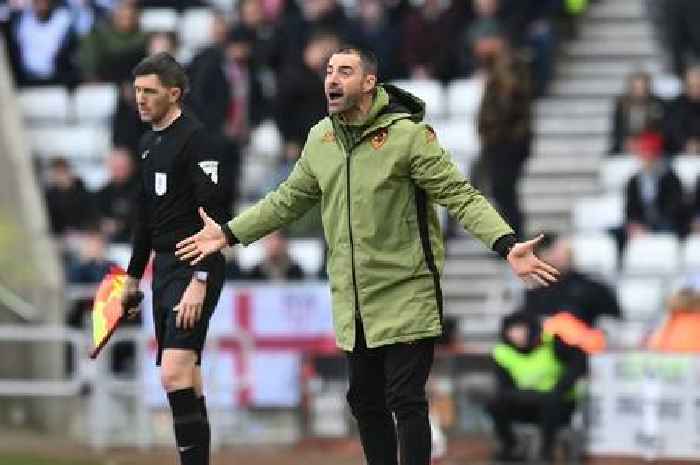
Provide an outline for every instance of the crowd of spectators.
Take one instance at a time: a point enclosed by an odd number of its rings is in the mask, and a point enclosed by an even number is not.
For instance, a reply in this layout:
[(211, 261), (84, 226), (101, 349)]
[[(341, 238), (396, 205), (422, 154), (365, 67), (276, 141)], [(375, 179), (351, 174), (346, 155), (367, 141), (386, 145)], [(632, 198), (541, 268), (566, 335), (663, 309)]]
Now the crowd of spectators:
[(693, 65), (685, 73), (682, 93), (671, 100), (664, 100), (652, 93), (651, 76), (644, 72), (635, 72), (629, 76), (626, 93), (617, 98), (613, 117), (610, 156), (631, 155), (638, 160), (640, 168), (627, 182), (624, 190), (625, 222), (623, 230), (617, 232), (618, 241), (622, 247), (627, 240), (646, 233), (672, 233), (682, 239), (690, 233), (700, 231), (697, 219), (700, 215), (700, 183), (695, 182), (695, 189), (685, 186), (673, 168), (673, 159), (678, 156), (700, 156), (700, 67)]
[[(380, 80), (413, 79), (435, 79), (445, 82), (481, 71), (488, 75), (486, 97), (478, 119), (483, 148), (482, 156), (496, 203), (518, 231), (523, 230), (516, 185), (530, 150), (530, 99), (544, 90), (551, 72), (557, 18), (564, 14), (564, 0), (426, 0), (418, 3), (401, 0), (361, 0), (351, 3), (326, 0), (238, 1), (232, 11), (221, 11), (204, 1), (110, 0), (0, 0), (0, 31), (4, 37), (17, 86), (63, 85), (70, 90), (83, 83), (110, 83), (118, 87), (117, 107), (111, 121), (113, 150), (106, 158), (107, 183), (97, 192), (89, 192), (69, 164), (70, 154), (60, 154), (46, 166), (45, 185), (52, 232), (62, 237), (76, 232), (99, 231), (109, 243), (128, 243), (134, 175), (139, 160), (138, 141), (147, 128), (138, 118), (130, 73), (135, 64), (145, 56), (167, 50), (187, 64), (191, 90), (186, 98), (186, 107), (203, 122), (215, 147), (225, 154), (223, 171), (233, 176), (223, 180), (238, 194), (242, 160), (254, 128), (264, 120), (273, 120), (283, 137), (278, 169), (259, 190), (261, 195), (284, 179), (299, 156), (308, 130), (327, 113), (323, 85), (325, 60), (332, 50), (347, 42), (373, 49), (380, 61)], [(183, 50), (180, 30), (142, 30), (141, 14), (151, 7), (167, 7), (181, 12), (206, 6), (211, 13), (208, 43), (195, 50)], [(496, 167), (511, 167), (507, 176), (495, 176)], [(517, 128), (512, 137), (502, 138), (503, 130), (510, 134), (513, 124)]]

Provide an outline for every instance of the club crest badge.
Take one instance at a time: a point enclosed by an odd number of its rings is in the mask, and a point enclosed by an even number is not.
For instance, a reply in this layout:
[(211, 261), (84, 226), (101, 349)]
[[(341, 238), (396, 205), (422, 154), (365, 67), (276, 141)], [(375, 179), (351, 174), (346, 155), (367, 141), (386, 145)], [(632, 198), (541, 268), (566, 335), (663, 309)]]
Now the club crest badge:
[(322, 142), (327, 143), (335, 143), (335, 135), (333, 131), (329, 130), (325, 132), (325, 133), (322, 137)]
[(431, 143), (435, 142), (437, 138), (436, 134), (434, 130), (431, 126), (427, 126), (426, 129), (426, 142), (430, 144)]
[(371, 144), (374, 150), (379, 150), (385, 143), (388, 138), (388, 128), (382, 128), (375, 132), (370, 141)]
[(218, 166), (219, 162), (212, 160), (207, 160), (199, 162), (200, 167), (207, 176), (211, 179), (214, 184), (218, 184)]
[(156, 195), (161, 196), (165, 195), (167, 191), (167, 173), (155, 172), (155, 191)]

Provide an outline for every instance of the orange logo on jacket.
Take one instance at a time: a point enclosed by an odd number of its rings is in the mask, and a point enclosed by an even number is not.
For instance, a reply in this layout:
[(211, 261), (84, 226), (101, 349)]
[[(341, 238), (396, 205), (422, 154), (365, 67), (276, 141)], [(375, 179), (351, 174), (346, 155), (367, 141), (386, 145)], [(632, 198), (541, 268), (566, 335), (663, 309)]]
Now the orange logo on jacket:
[(382, 128), (375, 132), (370, 141), (373, 149), (378, 150), (383, 146), (388, 138), (388, 128)]
[(322, 137), (322, 142), (327, 143), (334, 143), (335, 141), (335, 136), (333, 131), (329, 130), (325, 132), (325, 133)]

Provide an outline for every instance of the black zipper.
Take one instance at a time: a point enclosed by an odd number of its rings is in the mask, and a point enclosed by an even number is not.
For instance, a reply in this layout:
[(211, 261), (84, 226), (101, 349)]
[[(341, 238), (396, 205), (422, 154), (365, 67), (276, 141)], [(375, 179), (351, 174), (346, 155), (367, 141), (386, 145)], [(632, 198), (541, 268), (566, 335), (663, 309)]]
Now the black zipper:
[(346, 153), (346, 173), (347, 203), (348, 225), (349, 238), (351, 251), (351, 269), (355, 302), (355, 317), (361, 319), (361, 316), (359, 306), (359, 296), (356, 277), (353, 235), (351, 221), (351, 199), (350, 176), (350, 164), (351, 160), (350, 153)]

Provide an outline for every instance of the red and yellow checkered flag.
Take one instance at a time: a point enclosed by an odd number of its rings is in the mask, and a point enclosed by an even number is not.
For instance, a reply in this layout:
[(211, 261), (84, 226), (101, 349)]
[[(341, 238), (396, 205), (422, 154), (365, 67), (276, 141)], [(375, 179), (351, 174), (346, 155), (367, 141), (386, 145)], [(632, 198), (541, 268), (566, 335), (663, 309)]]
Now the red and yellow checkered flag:
[(89, 357), (94, 359), (105, 345), (124, 317), (125, 313), (122, 303), (122, 298), (125, 291), (126, 272), (120, 267), (114, 266), (110, 271), (103, 279), (99, 286), (94, 300), (92, 314), (93, 338), (94, 348)]

